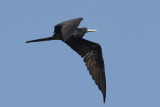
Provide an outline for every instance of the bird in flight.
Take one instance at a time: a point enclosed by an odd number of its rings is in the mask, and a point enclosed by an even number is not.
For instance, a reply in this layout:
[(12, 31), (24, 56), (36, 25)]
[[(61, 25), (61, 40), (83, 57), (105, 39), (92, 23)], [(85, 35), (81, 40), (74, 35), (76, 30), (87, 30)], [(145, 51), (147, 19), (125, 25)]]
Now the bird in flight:
[(102, 51), (101, 46), (97, 43), (92, 42), (85, 39), (83, 39), (83, 35), (84, 37), (85, 33), (98, 31), (94, 29), (82, 28), (78, 28), (78, 27), (80, 23), (83, 19), (84, 18), (75, 18), (77, 19), (73, 19), (66, 21), (63, 22), (54, 26), (54, 34), (53, 36), (40, 39), (32, 40), (25, 42), (27, 43), (45, 41), (56, 40), (60, 40), (67, 44), (69, 46), (81, 56), (84, 60), (86, 66), (89, 71), (90, 74), (98, 87), (101, 91), (103, 95), (103, 99), (105, 103), (106, 93), (106, 83), (105, 74), (104, 61), (102, 55)]

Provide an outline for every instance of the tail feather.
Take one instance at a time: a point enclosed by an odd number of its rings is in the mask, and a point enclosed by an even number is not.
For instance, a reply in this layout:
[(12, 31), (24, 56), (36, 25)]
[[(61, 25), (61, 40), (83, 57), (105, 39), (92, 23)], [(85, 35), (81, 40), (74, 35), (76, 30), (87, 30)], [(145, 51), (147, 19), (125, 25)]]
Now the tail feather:
[(46, 37), (48, 38), (43, 38), (34, 40), (26, 41), (26, 43), (35, 42), (47, 41), (54, 40), (54, 38), (52, 37)]

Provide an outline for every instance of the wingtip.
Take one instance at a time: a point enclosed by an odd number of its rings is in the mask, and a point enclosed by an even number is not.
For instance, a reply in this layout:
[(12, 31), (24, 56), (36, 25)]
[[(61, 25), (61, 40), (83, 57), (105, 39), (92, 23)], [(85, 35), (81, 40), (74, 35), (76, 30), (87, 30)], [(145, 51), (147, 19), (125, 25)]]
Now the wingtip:
[(105, 104), (106, 97), (104, 94), (103, 99), (103, 100)]
[(83, 18), (84, 17), (80, 17), (75, 19), (80, 19), (82, 22)]
[(106, 92), (102, 93), (103, 95), (103, 100), (105, 104), (106, 96)]
[(83, 21), (83, 17), (79, 17), (82, 19)]

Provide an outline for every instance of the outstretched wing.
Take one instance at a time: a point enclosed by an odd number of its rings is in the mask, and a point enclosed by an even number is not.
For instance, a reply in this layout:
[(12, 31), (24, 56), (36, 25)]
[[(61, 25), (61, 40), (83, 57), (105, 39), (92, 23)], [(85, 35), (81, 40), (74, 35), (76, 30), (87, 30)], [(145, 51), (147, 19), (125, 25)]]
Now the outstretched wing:
[(76, 40), (75, 38), (75, 40), (67, 42), (66, 43), (75, 51), (83, 58), (88, 70), (89, 70), (90, 74), (98, 87), (101, 91), (103, 95), (104, 101), (105, 103), (106, 91), (106, 81), (105, 77), (104, 62), (102, 55), (102, 53), (101, 46), (99, 44), (95, 43), (92, 42), (84, 39), (78, 39)]
[(77, 18), (75, 19), (69, 20), (61, 23), (55, 26), (55, 30), (54, 33), (59, 32), (57, 33), (62, 33), (64, 40), (65, 41), (67, 41), (72, 35), (76, 29), (79, 25), (80, 23), (83, 19), (84, 18)]

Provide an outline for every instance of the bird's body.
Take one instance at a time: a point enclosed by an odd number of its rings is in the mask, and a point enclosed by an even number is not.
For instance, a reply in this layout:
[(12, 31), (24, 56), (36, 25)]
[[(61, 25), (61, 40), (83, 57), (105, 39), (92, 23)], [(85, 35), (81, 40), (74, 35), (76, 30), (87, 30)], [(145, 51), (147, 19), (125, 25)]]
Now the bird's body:
[(106, 91), (106, 83), (104, 67), (104, 62), (103, 60), (101, 46), (98, 44), (87, 40), (82, 38), (87, 32), (93, 32), (97, 30), (93, 30), (85, 28), (77, 28), (82, 20), (84, 19), (82, 18), (77, 18), (75, 19), (69, 20), (56, 25), (55, 27), (54, 34), (52, 37), (50, 37), (39, 39), (28, 41), (25, 43), (36, 42), (52, 40), (60, 40), (67, 44), (69, 46), (75, 51), (83, 58), (84, 58), (85, 66), (86, 64), (88, 71), (89, 69), (90, 74), (98, 87), (102, 92), (104, 100), (105, 103)]

